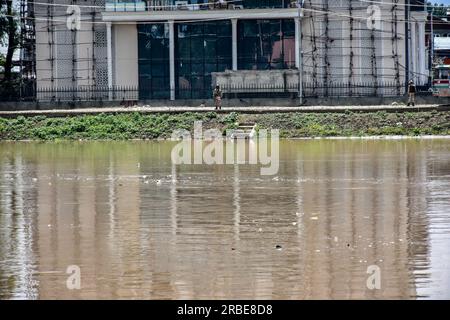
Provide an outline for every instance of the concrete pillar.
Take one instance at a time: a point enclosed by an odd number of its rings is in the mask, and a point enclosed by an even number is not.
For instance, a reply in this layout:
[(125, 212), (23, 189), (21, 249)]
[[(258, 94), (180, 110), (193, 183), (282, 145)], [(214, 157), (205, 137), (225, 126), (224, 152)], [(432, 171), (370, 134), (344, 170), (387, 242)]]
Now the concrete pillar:
[[(114, 55), (113, 64), (114, 86), (119, 86), (136, 88), (139, 84), (138, 59), (138, 30), (136, 24), (132, 23), (128, 24), (118, 24), (114, 25), (114, 31), (112, 37), (114, 45), (113, 51)], [(116, 95), (116, 99), (121, 98)]]
[(300, 62), (301, 42), (301, 28), (300, 21), (299, 17), (294, 19), (295, 23), (295, 64), (297, 69), (300, 69)]
[(232, 68), (234, 71), (238, 70), (238, 60), (237, 35), (237, 19), (231, 19), (232, 29)]
[(417, 77), (417, 56), (416, 35), (416, 22), (414, 21), (410, 23), (410, 40), (411, 38), (410, 45), (410, 58), (411, 64), (410, 62), (411, 68), (411, 79), (416, 81)]
[(427, 82), (427, 73), (426, 69), (425, 44), (425, 23), (424, 21), (420, 21), (419, 23), (418, 21), (418, 43), (419, 41), (418, 50), (418, 58), (420, 78), (420, 84), (423, 84)]
[(169, 64), (170, 84), (170, 100), (175, 100), (175, 37), (174, 22), (173, 20), (168, 22), (169, 26)]
[(112, 70), (112, 26), (111, 22), (107, 22), (106, 25), (107, 51), (107, 60), (108, 80), (108, 85), (109, 91), (108, 96), (109, 100), (112, 100), (112, 91), (111, 91), (113, 83)]

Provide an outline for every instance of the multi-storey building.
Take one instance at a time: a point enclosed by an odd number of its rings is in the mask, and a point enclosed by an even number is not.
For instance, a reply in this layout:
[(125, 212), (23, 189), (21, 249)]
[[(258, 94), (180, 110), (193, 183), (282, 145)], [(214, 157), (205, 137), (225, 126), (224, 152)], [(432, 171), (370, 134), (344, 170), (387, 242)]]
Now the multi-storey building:
[[(46, 3), (35, 3), (37, 47), (36, 45), (38, 87), (45, 88), (96, 86), (106, 87), (119, 86), (139, 88), (139, 99), (208, 98), (215, 81), (213, 74), (229, 70), (236, 76), (252, 71), (259, 76), (278, 70), (281, 76), (290, 70), (297, 82), (300, 69), (304, 82), (313, 87), (317, 96), (328, 96), (328, 89), (337, 84), (347, 84), (349, 89), (342, 94), (352, 95), (352, 90), (362, 83), (372, 85), (377, 95), (403, 94), (408, 79), (412, 78), (419, 83), (425, 83), (428, 79), (425, 51), (425, 24), (427, 15), (422, 1), (388, 0), (382, 1), (356, 0), (305, 0), (300, 2), (285, 0), (241, 0), (237, 1), (191, 0), (185, 1), (163, 0), (83, 0), (46, 0)], [(383, 83), (397, 83), (396, 90), (383, 91)]]

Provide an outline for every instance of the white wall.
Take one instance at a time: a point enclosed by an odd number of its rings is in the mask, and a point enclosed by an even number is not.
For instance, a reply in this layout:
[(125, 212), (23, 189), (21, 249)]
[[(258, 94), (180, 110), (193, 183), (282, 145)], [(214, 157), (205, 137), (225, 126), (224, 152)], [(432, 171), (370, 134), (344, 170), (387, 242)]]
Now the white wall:
[(113, 24), (113, 63), (114, 85), (125, 86), (138, 86), (138, 37), (136, 24)]

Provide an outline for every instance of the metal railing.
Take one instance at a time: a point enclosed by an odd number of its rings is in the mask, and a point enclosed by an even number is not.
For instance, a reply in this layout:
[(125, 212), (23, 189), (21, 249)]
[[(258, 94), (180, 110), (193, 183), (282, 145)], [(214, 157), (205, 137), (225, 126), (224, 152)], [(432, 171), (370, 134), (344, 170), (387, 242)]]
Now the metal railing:
[[(141, 100), (170, 100), (170, 90), (168, 86), (160, 88), (148, 86), (87, 86), (48, 88), (30, 86), (23, 87), (21, 91), (9, 96), (1, 95), (0, 101), (66, 102), (101, 101), (134, 102)], [(327, 85), (313, 82), (303, 82), (303, 97), (308, 98), (375, 97), (393, 97), (406, 95), (406, 85), (395, 82), (380, 82), (375, 85), (373, 82), (359, 83), (332, 83)], [(299, 91), (298, 83), (289, 84), (236, 84), (220, 86), (225, 99), (244, 98), (297, 98)], [(212, 99), (213, 88), (203, 87), (180, 87), (176, 86), (175, 94), (176, 99)], [(418, 86), (418, 95), (424, 95), (431, 94), (428, 86)]]
[(132, 86), (114, 86), (110, 87), (106, 86), (79, 86), (77, 87), (44, 88), (38, 88), (36, 91), (36, 101), (49, 102), (66, 102), (73, 101), (71, 102), (92, 101), (135, 101), (139, 100), (139, 88)]
[(5, 101), (34, 101), (36, 96), (35, 81), (23, 81), (21, 84), (20, 80), (17, 80), (12, 83), (8, 84), (0, 81), (0, 102)]
[(225, 9), (232, 10), (236, 9), (277, 8), (286, 8), (294, 6), (297, 0), (228, 0), (230, 1), (206, 0), (202, 1), (196, 0), (187, 0), (183, 1), (175, 0), (107, 0), (105, 6), (105, 11), (110, 12), (129, 12), (152, 11), (162, 11), (185, 10), (189, 10), (193, 11), (198, 10), (221, 10)]
[[(328, 97), (336, 98), (343, 97), (391, 97), (405, 95), (405, 86), (396, 82), (381, 82), (375, 83), (371, 82), (355, 83), (330, 83), (326, 84), (314, 82), (303, 82), (303, 96), (319, 98)], [(299, 87), (297, 83), (285, 84), (271, 84), (259, 85), (255, 84), (237, 85), (226, 85), (221, 88), (226, 98), (234, 97), (238, 98), (243, 97), (257, 97), (261, 98), (266, 97), (298, 97), (299, 93)]]

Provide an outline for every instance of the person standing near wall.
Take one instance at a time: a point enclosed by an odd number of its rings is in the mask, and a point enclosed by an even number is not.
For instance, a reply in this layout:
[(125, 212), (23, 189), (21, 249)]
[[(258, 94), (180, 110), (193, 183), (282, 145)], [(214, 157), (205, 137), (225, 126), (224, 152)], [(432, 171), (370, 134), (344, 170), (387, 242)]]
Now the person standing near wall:
[(415, 101), (416, 87), (413, 80), (410, 80), (408, 86), (408, 101), (407, 106), (411, 106), (409, 105), (415, 106)]
[(221, 92), (220, 87), (221, 86), (217, 85), (216, 86), (213, 92), (213, 96), (215, 104), (215, 110), (221, 110), (222, 90)]

